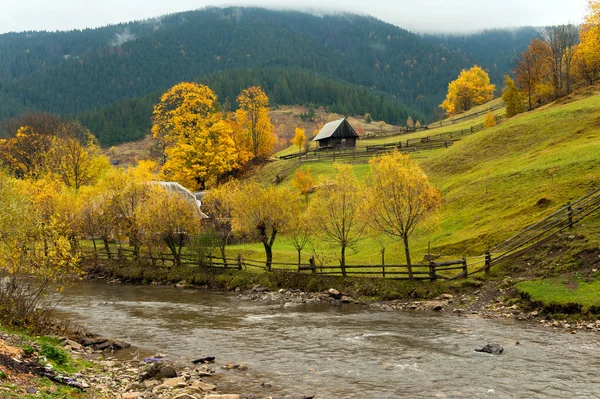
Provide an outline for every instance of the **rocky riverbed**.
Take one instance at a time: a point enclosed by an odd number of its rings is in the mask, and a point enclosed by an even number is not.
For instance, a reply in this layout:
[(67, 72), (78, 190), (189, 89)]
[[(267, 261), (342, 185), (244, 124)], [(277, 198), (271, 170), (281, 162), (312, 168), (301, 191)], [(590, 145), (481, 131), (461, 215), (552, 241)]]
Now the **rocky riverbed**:
[(431, 300), (399, 300), (368, 302), (355, 299), (349, 294), (345, 294), (333, 288), (323, 292), (309, 293), (298, 290), (281, 289), (272, 293), (267, 287), (256, 286), (250, 291), (238, 294), (238, 299), (245, 300), (261, 301), (273, 304), (278, 304), (284, 308), (293, 308), (318, 303), (328, 303), (339, 306), (350, 304), (360, 305), (384, 311), (426, 311), (452, 313), (461, 316), (512, 319), (537, 323), (541, 326), (566, 330), (572, 334), (582, 331), (595, 332), (600, 332), (600, 320), (590, 321), (577, 321), (557, 320), (550, 314), (541, 309), (528, 310), (523, 308), (522, 304), (510, 304), (505, 302), (506, 294), (510, 294), (510, 281), (505, 280), (499, 284), (490, 284), (482, 289), (466, 294), (443, 294)]
[[(170, 361), (160, 354), (141, 359), (136, 355), (117, 356), (119, 349), (128, 346), (124, 343), (100, 337), (69, 339), (63, 336), (59, 342), (71, 359), (84, 360), (88, 367), (71, 374), (64, 374), (55, 370), (51, 363), (42, 355), (38, 344), (15, 334), (0, 333), (0, 397), (19, 398), (25, 395), (45, 394), (51, 396), (57, 393), (58, 386), (65, 385), (81, 392), (82, 397), (90, 398), (133, 399), (233, 399), (248, 398), (239, 394), (221, 393), (216, 383), (218, 371), (214, 363), (214, 357), (203, 357), (188, 365)], [(226, 370), (237, 371), (245, 371), (245, 365), (227, 364), (221, 367)], [(54, 384), (41, 383), (37, 377), (48, 377)]]

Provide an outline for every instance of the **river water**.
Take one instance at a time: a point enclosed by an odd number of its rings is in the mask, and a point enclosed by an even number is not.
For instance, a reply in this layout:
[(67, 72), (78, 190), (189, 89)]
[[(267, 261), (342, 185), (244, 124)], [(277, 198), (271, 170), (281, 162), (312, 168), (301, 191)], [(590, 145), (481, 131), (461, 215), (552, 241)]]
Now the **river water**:
[[(226, 371), (221, 373), (244, 373), (245, 387), (232, 390), (263, 395), (269, 394), (276, 398), (313, 395), (317, 398), (536, 398), (600, 398), (600, 345), (597, 334), (589, 333), (569, 334), (521, 322), (502, 321), (429, 313), (375, 311), (359, 305), (335, 306), (322, 304), (295, 308), (239, 300), (227, 293), (156, 287), (83, 282), (66, 289), (58, 309), (75, 317), (82, 325), (99, 334), (126, 341), (137, 347), (165, 354), (175, 360), (190, 360), (201, 355), (217, 356), (217, 365), (232, 362), (248, 365), (248, 372)], [(492, 341), (504, 345), (505, 353), (499, 356), (477, 353), (472, 350)], [(270, 388), (261, 387), (262, 381), (271, 384)]]

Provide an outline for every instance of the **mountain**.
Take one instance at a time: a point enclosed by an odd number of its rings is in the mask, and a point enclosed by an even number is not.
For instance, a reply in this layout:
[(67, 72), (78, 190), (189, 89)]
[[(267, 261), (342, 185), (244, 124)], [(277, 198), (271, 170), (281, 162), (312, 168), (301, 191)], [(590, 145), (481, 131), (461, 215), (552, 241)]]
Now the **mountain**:
[[(138, 138), (148, 132), (152, 105), (163, 91), (179, 81), (197, 81), (210, 84), (222, 100), (235, 108), (235, 96), (248, 85), (259, 84), (265, 88), (274, 104), (311, 104), (329, 107), (335, 112), (360, 115), (369, 112), (374, 118), (402, 124), (408, 116), (425, 121), (432, 119), (450, 81), (463, 69), (477, 62), (492, 72), (496, 84), (509, 69), (510, 60), (536, 33), (535, 29), (524, 30), (518, 35), (502, 31), (490, 31), (476, 36), (421, 36), (373, 18), (348, 14), (318, 16), (297, 12), (234, 7), (230, 8), (211, 8), (169, 15), (154, 19), (79, 31), (8, 33), (0, 36), (0, 119), (12, 117), (28, 111), (45, 111), (78, 117), (99, 136), (104, 145)], [(489, 51), (500, 47), (507, 51)]]

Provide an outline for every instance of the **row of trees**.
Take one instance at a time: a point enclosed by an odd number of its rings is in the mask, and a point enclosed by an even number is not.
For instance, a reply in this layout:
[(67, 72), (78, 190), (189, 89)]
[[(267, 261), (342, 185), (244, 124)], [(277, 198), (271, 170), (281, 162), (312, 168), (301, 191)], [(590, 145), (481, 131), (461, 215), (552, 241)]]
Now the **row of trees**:
[[(264, 246), (267, 269), (270, 269), (273, 259), (273, 246), (278, 235), (285, 235), (298, 251), (298, 262), (301, 263), (301, 253), (310, 239), (338, 244), (340, 249), (340, 265), (342, 274), (346, 276), (346, 250), (355, 245), (368, 232), (387, 235), (399, 240), (404, 247), (410, 278), (412, 274), (409, 239), (417, 228), (435, 220), (435, 215), (441, 204), (441, 193), (432, 186), (415, 160), (404, 154), (395, 152), (374, 158), (370, 163), (371, 172), (367, 182), (362, 183), (355, 176), (351, 165), (335, 164), (336, 174), (333, 180), (313, 186), (314, 181), (309, 172), (298, 172), (294, 185), (306, 201), (299, 201), (298, 196), (285, 187), (262, 187), (255, 183), (229, 183), (208, 192), (205, 198), (206, 211), (211, 217), (206, 221), (208, 230), (213, 231), (224, 258), (226, 247), (235, 229), (261, 242)], [(314, 191), (313, 198), (308, 202), (309, 191)]]
[(14, 176), (24, 178), (39, 178), (45, 176), (56, 176), (67, 186), (76, 190), (85, 185), (95, 183), (110, 167), (108, 160), (102, 155), (97, 140), (91, 132), (76, 121), (63, 121), (56, 117), (49, 114), (28, 114), (20, 118), (12, 129), (16, 130), (13, 137), (6, 139), (0, 139), (0, 163)]
[(259, 86), (246, 88), (237, 98), (239, 107), (235, 113), (223, 111), (214, 92), (207, 86), (184, 82), (174, 86), (165, 93), (154, 108), (152, 132), (162, 145), (164, 156), (163, 174), (167, 179), (177, 181), (192, 190), (200, 190), (216, 185), (219, 179), (236, 169), (240, 169), (251, 159), (264, 159), (272, 154), (276, 139), (269, 115), (269, 99)]
[(527, 49), (520, 54), (516, 61), (517, 65), (515, 69), (516, 82), (526, 95), (528, 108), (531, 109), (536, 105), (571, 93), (574, 84), (583, 83), (592, 84), (600, 73), (600, 0), (588, 0), (588, 13), (583, 24), (578, 28), (572, 25), (565, 25), (548, 27), (541, 31), (541, 38), (532, 40)]

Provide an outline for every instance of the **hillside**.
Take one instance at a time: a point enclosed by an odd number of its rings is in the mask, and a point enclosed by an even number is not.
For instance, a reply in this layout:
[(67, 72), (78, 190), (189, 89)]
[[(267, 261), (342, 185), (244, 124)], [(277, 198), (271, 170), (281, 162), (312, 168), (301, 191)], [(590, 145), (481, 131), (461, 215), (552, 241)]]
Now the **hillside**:
[[(571, 95), (559, 102), (507, 120), (495, 127), (465, 136), (450, 147), (415, 154), (430, 179), (442, 192), (444, 200), (439, 225), (432, 230), (418, 232), (413, 240), (412, 247), (417, 259), (426, 254), (429, 241), (434, 253), (451, 257), (479, 255), (489, 248), (571, 201), (600, 186), (600, 111), (597, 106), (600, 101), (600, 87)], [(332, 162), (313, 162), (299, 164), (297, 160), (275, 162), (264, 167), (253, 178), (266, 184), (272, 182), (274, 175), (286, 176), (282, 184), (290, 184), (296, 170), (308, 170), (319, 179), (326, 179), (334, 175)], [(381, 241), (366, 239), (359, 243), (349, 258), (349, 263), (371, 262), (376, 259)], [(403, 260), (399, 246), (384, 240), (391, 262)], [(368, 164), (363, 160), (353, 164), (356, 175), (363, 180), (368, 174)], [(294, 259), (294, 249), (281, 241), (278, 249), (282, 259)], [(260, 247), (251, 245), (232, 249), (261, 255)], [(480, 123), (475, 118), (471, 123)]]
[[(208, 83), (217, 93), (222, 101), (235, 105), (235, 95), (247, 85), (263, 84), (273, 104), (290, 105), (314, 103), (341, 114), (361, 115), (368, 111), (376, 118), (399, 124), (409, 115), (424, 122), (431, 119), (450, 81), (464, 68), (477, 61), (492, 74), (496, 84), (509, 69), (510, 61), (538, 31), (528, 28), (513, 36), (500, 31), (460, 39), (423, 37), (373, 18), (346, 14), (318, 16), (290, 11), (284, 12), (250, 8), (209, 8), (201, 10), (170, 15), (150, 20), (72, 32), (25, 32), (0, 35), (0, 120), (28, 111), (46, 111), (66, 115), (76, 115), (97, 134), (105, 145), (142, 138), (147, 132), (151, 107), (160, 93), (177, 82), (193, 80)], [(502, 51), (488, 52), (490, 46), (502, 47)]]

